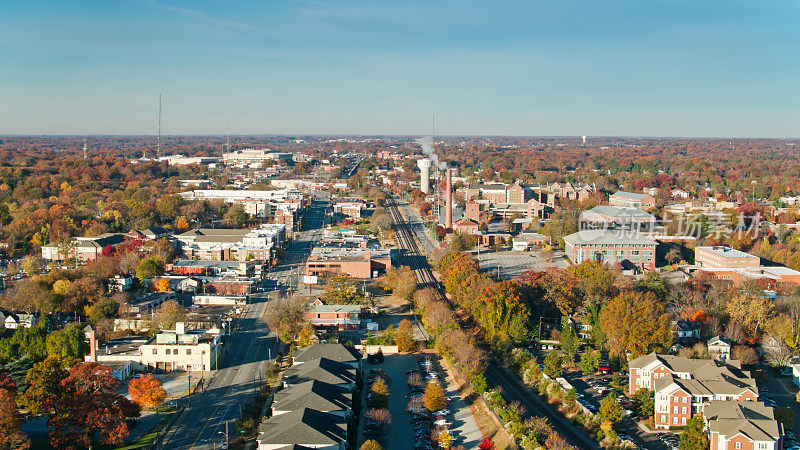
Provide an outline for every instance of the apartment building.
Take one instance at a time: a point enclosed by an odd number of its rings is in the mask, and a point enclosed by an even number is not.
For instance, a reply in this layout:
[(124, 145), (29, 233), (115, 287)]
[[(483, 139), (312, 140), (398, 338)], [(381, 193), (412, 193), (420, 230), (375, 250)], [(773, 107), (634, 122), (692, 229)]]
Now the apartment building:
[(181, 244), (181, 249), (185, 257), (189, 259), (216, 260), (225, 261), (246, 261), (250, 260), (271, 261), (275, 251), (284, 244), (286, 237), (285, 226), (277, 224), (264, 224), (257, 228), (251, 229), (223, 229), (201, 228), (190, 230), (175, 237)]
[(705, 406), (711, 401), (757, 401), (758, 390), (754, 379), (744, 372), (739, 361), (726, 361), (695, 359), (652, 353), (629, 362), (629, 395), (634, 395), (637, 389), (646, 389), (654, 392), (655, 406), (655, 427), (661, 429), (685, 426), (688, 419), (697, 414), (702, 414)]
[(774, 418), (774, 410), (760, 402), (746, 401), (711, 401), (704, 409), (703, 414), (704, 422), (709, 433), (710, 450), (736, 449), (759, 450), (778, 450), (782, 448), (783, 425)]

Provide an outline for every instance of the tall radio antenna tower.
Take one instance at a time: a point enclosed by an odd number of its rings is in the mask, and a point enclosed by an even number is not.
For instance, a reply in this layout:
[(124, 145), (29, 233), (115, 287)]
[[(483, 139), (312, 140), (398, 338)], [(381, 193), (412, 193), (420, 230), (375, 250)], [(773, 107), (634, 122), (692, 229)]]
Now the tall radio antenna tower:
[(162, 123), (162, 95), (163, 94), (159, 93), (158, 98), (158, 124), (157, 147), (157, 158), (161, 158), (161, 145)]
[(230, 142), (230, 123), (228, 120), (227, 125), (227, 134), (226, 143), (227, 151), (229, 152), (231, 151)]
[(83, 158), (86, 159), (87, 159), (87, 141), (85, 136), (83, 139)]

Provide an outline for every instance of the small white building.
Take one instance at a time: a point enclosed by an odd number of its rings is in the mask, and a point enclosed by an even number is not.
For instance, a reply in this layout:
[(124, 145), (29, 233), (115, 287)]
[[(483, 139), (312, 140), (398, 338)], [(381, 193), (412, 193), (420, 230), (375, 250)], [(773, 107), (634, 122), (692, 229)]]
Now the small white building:
[(732, 345), (730, 340), (722, 336), (714, 336), (707, 341), (707, 347), (710, 358), (724, 361), (730, 359)]

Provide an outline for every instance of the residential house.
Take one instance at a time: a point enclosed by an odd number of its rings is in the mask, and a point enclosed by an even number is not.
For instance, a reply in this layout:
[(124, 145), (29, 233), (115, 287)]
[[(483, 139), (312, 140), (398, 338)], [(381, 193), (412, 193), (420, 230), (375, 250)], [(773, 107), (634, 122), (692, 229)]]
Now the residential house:
[(679, 339), (699, 339), (700, 335), (701, 327), (701, 323), (688, 321), (684, 319), (681, 319), (677, 321), (673, 321), (672, 326), (672, 331), (675, 336)]
[(285, 370), (283, 379), (284, 387), (295, 385), (314, 380), (343, 387), (351, 391), (356, 388), (357, 378), (356, 369), (350, 363), (337, 361), (324, 357), (320, 357), (298, 365), (294, 365)]
[(293, 365), (303, 364), (317, 359), (324, 358), (347, 364), (356, 369), (360, 369), (362, 356), (360, 352), (354, 348), (337, 343), (322, 343), (309, 346), (296, 352), (293, 357)]
[(719, 335), (711, 338), (707, 341), (707, 348), (710, 358), (725, 361), (730, 359), (732, 346), (731, 340), (723, 336)]
[(6, 329), (31, 328), (37, 323), (37, 317), (32, 314), (21, 313), (17, 314), (13, 313), (9, 313), (6, 317), (5, 315), (4, 324)]

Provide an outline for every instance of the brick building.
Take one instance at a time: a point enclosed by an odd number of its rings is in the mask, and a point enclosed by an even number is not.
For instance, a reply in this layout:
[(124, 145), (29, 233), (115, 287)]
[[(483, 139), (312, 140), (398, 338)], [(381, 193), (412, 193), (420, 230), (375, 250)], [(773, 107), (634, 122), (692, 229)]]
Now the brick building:
[(647, 271), (655, 270), (655, 258), (657, 242), (636, 232), (629, 233), (620, 231), (604, 230), (583, 230), (564, 237), (566, 255), (573, 263), (578, 264), (583, 261), (590, 260), (598, 261), (610, 264), (630, 265), (638, 270)]
[(646, 389), (654, 392), (655, 406), (655, 427), (661, 429), (684, 426), (691, 416), (703, 413), (704, 407), (712, 401), (757, 401), (758, 390), (754, 379), (748, 376), (742, 369), (739, 361), (724, 361), (688, 358), (652, 353), (629, 362), (629, 395), (633, 396), (638, 389)]
[(655, 207), (655, 198), (651, 195), (647, 194), (619, 191), (609, 196), (609, 204), (613, 206), (634, 207), (636, 208), (647, 209)]
[(778, 450), (782, 448), (783, 425), (775, 419), (773, 409), (760, 402), (746, 401), (711, 401), (705, 408), (703, 412), (704, 421), (709, 434), (710, 450), (736, 449), (751, 450)]
[(695, 248), (695, 263), (698, 267), (718, 269), (723, 268), (737, 268), (760, 267), (760, 257), (727, 247), (723, 246), (702, 246)]

